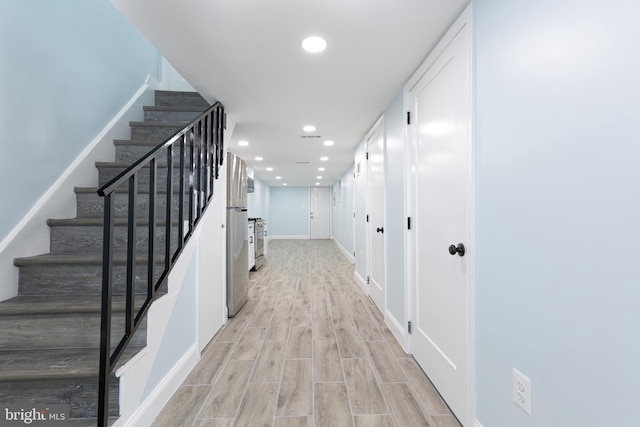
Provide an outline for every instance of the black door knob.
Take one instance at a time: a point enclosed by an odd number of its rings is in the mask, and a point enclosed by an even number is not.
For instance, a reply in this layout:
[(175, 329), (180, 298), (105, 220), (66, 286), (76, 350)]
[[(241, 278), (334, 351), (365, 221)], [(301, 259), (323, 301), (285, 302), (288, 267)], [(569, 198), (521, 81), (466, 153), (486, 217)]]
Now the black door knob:
[(380, 233), (384, 233), (384, 231), (383, 227), (380, 227), (375, 230)]
[(456, 253), (460, 256), (464, 256), (466, 251), (465, 246), (461, 243), (460, 242), (457, 246), (453, 245), (453, 244), (449, 246), (449, 252), (451, 255), (455, 255)]

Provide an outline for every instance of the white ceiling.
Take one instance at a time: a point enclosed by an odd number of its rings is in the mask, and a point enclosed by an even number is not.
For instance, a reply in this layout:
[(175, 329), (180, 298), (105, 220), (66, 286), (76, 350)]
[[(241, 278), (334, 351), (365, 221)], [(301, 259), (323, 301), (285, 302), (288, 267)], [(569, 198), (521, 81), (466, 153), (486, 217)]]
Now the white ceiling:
[[(308, 186), (320, 181), (324, 186), (333, 184), (352, 168), (355, 148), (446, 30), (467, 4), (468, 0), (133, 0), (112, 0), (184, 77), (209, 101), (220, 100), (236, 126), (229, 149), (244, 158), (253, 169), (256, 176), (270, 185)], [(310, 55), (301, 49), (300, 42), (306, 35), (320, 35), (328, 41), (326, 52)], [(319, 138), (302, 138), (304, 124), (315, 124)], [(321, 142), (328, 139), (335, 142), (334, 147), (324, 147)], [(249, 147), (237, 146), (239, 140), (249, 140)], [(320, 162), (320, 156), (328, 156), (330, 161)], [(254, 161), (254, 156), (263, 156), (263, 162)], [(274, 172), (265, 171), (268, 166), (274, 167)], [(325, 167), (326, 171), (319, 173), (317, 167)], [(323, 180), (315, 179), (321, 173)]]

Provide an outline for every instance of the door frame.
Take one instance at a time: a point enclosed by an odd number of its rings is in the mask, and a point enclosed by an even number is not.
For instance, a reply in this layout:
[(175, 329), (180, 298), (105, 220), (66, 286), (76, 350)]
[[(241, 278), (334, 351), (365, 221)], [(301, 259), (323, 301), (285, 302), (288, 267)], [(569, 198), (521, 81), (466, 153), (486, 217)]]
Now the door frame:
[[(469, 201), (468, 224), (469, 239), (467, 247), (469, 259), (469, 274), (467, 280), (469, 291), (467, 305), (468, 311), (467, 340), (469, 352), (468, 381), (469, 386), (466, 412), (465, 416), (470, 424), (464, 427), (471, 427), (476, 420), (475, 413), (476, 397), (475, 393), (476, 353), (476, 342), (475, 338), (476, 328), (476, 251), (477, 247), (476, 208), (476, 160), (477, 156), (476, 137), (476, 126), (477, 116), (475, 107), (476, 89), (474, 74), (474, 62), (475, 52), (473, 40), (473, 7), (470, 3), (453, 24), (405, 85), (403, 89), (403, 97), (404, 111), (409, 113), (412, 120), (416, 115), (414, 109), (415, 104), (410, 95), (411, 91), (434, 64), (446, 48), (463, 28), (469, 28), (470, 58), (470, 69), (467, 77), (471, 87), (469, 102), (471, 106), (471, 120), (469, 124), (470, 150), (470, 165), (468, 173), (469, 184), (467, 196)], [(405, 217), (416, 219), (417, 144), (414, 123), (408, 124), (404, 121), (405, 135), (404, 179), (405, 195)], [(415, 318), (416, 310), (416, 294), (417, 290), (416, 275), (417, 264), (415, 248), (417, 244), (414, 226), (411, 230), (405, 229), (405, 305), (408, 322)], [(409, 353), (413, 352), (413, 336), (407, 333), (406, 348)]]
[[(368, 158), (370, 140), (378, 131), (384, 140), (384, 114), (378, 118), (374, 124), (366, 134), (364, 140), (364, 146), (367, 158), (365, 159), (366, 171), (366, 202), (365, 215), (369, 215), (372, 208), (372, 196), (370, 191), (370, 187), (372, 179), (370, 167), (370, 158)], [(371, 220), (365, 225), (366, 233), (367, 258), (366, 263), (367, 278), (371, 276), (372, 266), (372, 239), (374, 231)], [(386, 235), (383, 233), (383, 278), (384, 282), (383, 297), (383, 307), (378, 307), (386, 321), (387, 291), (387, 279), (386, 281), (387, 267)], [(386, 188), (383, 184), (383, 209), (382, 213), (383, 217), (383, 227), (386, 228), (387, 213), (386, 210)], [(367, 281), (366, 286), (367, 294), (370, 298), (371, 292), (371, 286)], [(385, 150), (386, 142), (383, 143), (383, 153)], [(386, 155), (383, 161), (383, 166), (386, 162)], [(383, 177), (386, 170), (386, 167), (383, 171)]]

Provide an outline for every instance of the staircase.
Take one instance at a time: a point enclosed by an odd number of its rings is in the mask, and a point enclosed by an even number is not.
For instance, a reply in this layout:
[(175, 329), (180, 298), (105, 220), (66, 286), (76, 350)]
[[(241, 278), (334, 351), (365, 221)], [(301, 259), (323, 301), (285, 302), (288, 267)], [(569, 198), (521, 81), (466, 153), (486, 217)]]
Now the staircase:
[[(50, 254), (15, 259), (14, 263), (19, 269), (19, 296), (0, 303), (0, 400), (3, 404), (40, 407), (51, 404), (69, 404), (72, 426), (95, 426), (97, 417), (102, 267), (103, 199), (97, 195), (97, 188), (75, 188), (77, 203), (77, 217), (72, 219), (50, 219)], [(98, 162), (99, 185), (103, 185), (168, 137), (174, 134), (206, 110), (209, 105), (198, 93), (155, 91), (155, 106), (144, 107), (144, 122), (131, 122), (131, 140), (115, 140), (116, 157), (114, 162)], [(112, 347), (119, 341), (123, 330), (125, 305), (126, 249), (118, 247), (118, 234), (124, 234), (125, 246), (127, 229), (126, 190), (116, 194), (114, 233), (115, 239), (112, 338)], [(143, 301), (146, 290), (146, 239), (143, 231), (148, 220), (148, 183), (141, 179), (137, 201), (139, 232), (136, 241), (140, 268), (136, 268), (136, 293), (142, 295), (135, 301)], [(142, 324), (120, 361), (122, 365), (146, 345), (146, 330)], [(118, 380), (110, 380), (109, 415), (113, 422), (119, 415)], [(157, 210), (165, 210), (162, 194), (164, 182), (158, 182)], [(158, 222), (157, 243), (163, 240), (164, 224)], [(158, 172), (167, 165), (160, 158)], [(175, 206), (178, 198), (173, 196)]]

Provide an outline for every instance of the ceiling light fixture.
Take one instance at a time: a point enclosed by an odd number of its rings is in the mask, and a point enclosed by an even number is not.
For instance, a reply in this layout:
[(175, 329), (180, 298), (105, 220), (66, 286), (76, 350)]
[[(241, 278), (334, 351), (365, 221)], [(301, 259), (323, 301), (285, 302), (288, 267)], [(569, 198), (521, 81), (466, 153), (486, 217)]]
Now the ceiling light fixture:
[(327, 43), (325, 39), (321, 37), (317, 36), (310, 36), (302, 39), (301, 45), (306, 52), (313, 53), (318, 53), (323, 51), (327, 48)]
[(276, 180), (280, 180), (281, 178), (281, 176), (276, 176), (275, 178)]
[(318, 182), (315, 183), (316, 187), (317, 186), (321, 184)]
[(258, 156), (254, 158), (256, 159), (254, 160), (258, 161), (262, 161), (263, 159), (263, 157)]
[(334, 145), (334, 141), (328, 140), (327, 140), (323, 142), (323, 145), (326, 146), (332, 146)]
[(287, 186), (287, 183), (284, 183), (281, 185), (286, 186)]
[(321, 167), (317, 169), (319, 170), (317, 171), (325, 171), (325, 168)]
[(322, 176), (318, 176), (315, 178), (319, 179), (322, 179)]
[(316, 127), (312, 125), (306, 125), (303, 127), (303, 131), (306, 132), (314, 132), (316, 129)]
[(248, 146), (249, 144), (249, 142), (245, 140), (242, 140), (238, 142), (238, 145), (241, 146)]
[(273, 168), (271, 167), (267, 167), (266, 170), (269, 171), (273, 171)]
[(328, 161), (328, 157), (324, 156), (319, 159), (322, 161)]

